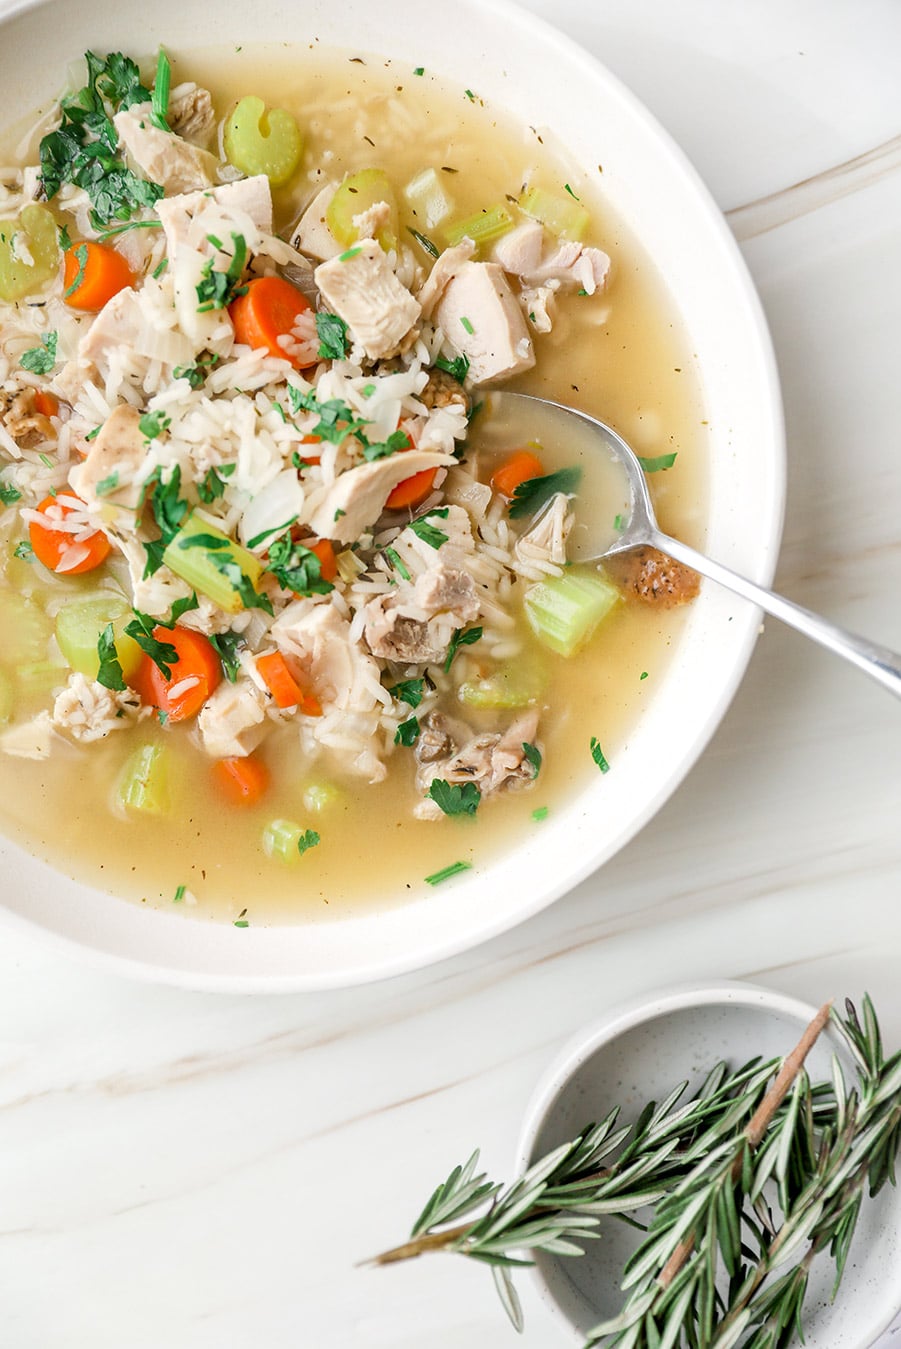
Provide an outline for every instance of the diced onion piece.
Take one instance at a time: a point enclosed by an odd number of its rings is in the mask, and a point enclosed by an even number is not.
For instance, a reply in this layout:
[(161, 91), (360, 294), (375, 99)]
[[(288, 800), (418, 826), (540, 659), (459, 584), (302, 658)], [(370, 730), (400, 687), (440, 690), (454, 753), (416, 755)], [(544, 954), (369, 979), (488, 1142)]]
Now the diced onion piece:
[(413, 209), (418, 225), (427, 230), (433, 229), (448, 219), (454, 208), (454, 201), (447, 192), (436, 170), (432, 166), (415, 175), (403, 189), (404, 196)]

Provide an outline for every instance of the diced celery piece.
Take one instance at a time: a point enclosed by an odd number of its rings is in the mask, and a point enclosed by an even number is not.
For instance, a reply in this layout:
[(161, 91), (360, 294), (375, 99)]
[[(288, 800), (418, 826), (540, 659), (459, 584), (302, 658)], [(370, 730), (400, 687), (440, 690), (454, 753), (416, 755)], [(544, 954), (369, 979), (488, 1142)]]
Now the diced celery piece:
[(457, 691), (460, 701), (470, 707), (480, 710), (502, 710), (522, 708), (537, 703), (546, 685), (546, 674), (536, 665), (530, 666), (521, 661), (517, 664), (504, 666), (482, 679), (464, 682)]
[(142, 652), (137, 643), (123, 631), (133, 614), (124, 597), (108, 593), (65, 605), (56, 619), (56, 638), (63, 655), (72, 669), (96, 680), (99, 669), (98, 642), (107, 625), (112, 622), (117, 656), (125, 679), (135, 674), (141, 662)]
[(17, 666), (46, 659), (48, 642), (51, 632), (50, 621), (39, 607), (27, 598), (7, 590), (0, 590), (0, 663)]
[(465, 237), (470, 237), (477, 246), (493, 241), (511, 230), (515, 224), (513, 218), (505, 206), (499, 204), (491, 208), (483, 210), (469, 217), (454, 222), (444, 228), (443, 235), (448, 245), (455, 246)]
[(128, 759), (116, 792), (117, 802), (124, 810), (148, 815), (161, 816), (168, 813), (170, 806), (169, 777), (169, 760), (167, 751), (162, 745), (147, 743), (137, 748)]
[(222, 567), (236, 567), (252, 589), (257, 590), (263, 567), (260, 559), (205, 520), (192, 513), (164, 550), (163, 560), (166, 565), (196, 591), (203, 593), (228, 614), (239, 613), (245, 606), (240, 580), (224, 571)]
[(298, 168), (303, 153), (303, 137), (296, 119), (285, 109), (267, 109), (262, 98), (251, 95), (241, 99), (226, 120), (223, 133), (223, 142), (226, 156), (231, 163), (247, 175), (265, 174), (273, 186), (280, 186), (288, 182)]
[(541, 188), (529, 188), (521, 195), (518, 202), (520, 211), (541, 223), (554, 234), (561, 238), (572, 241), (582, 241), (590, 223), (590, 215), (584, 206), (573, 198), (548, 192)]
[(360, 215), (379, 202), (387, 202), (391, 212), (388, 224), (376, 233), (376, 240), (386, 252), (397, 247), (398, 218), (395, 194), (387, 174), (381, 169), (373, 168), (363, 170), (346, 178), (334, 194), (326, 210), (326, 221), (331, 232), (340, 244), (351, 246), (359, 237), (357, 227), (353, 224), (354, 217)]
[(57, 226), (53, 216), (46, 208), (36, 205), (27, 205), (17, 219), (0, 221), (0, 300), (11, 303), (35, 293), (57, 273), (60, 257)]
[(307, 810), (316, 813), (321, 813), (341, 800), (342, 794), (339, 788), (329, 782), (315, 782), (307, 785), (303, 791), (303, 802)]
[(416, 215), (417, 224), (427, 230), (432, 229), (443, 223), (450, 215), (454, 208), (454, 202), (445, 189), (438, 172), (431, 166), (415, 175), (403, 189), (404, 195)]
[(45, 660), (21, 665), (16, 669), (16, 682), (19, 698), (24, 701), (46, 700), (48, 695), (65, 687), (69, 674), (68, 667), (59, 663)]
[(10, 675), (0, 668), (0, 725), (5, 725), (9, 720), (12, 714), (15, 702), (13, 683)]
[(281, 818), (270, 821), (265, 827), (263, 833), (263, 848), (268, 857), (286, 863), (293, 863), (300, 857), (299, 842), (304, 831), (300, 825), (293, 821)]
[(524, 596), (524, 604), (527, 620), (538, 639), (551, 650), (565, 657), (571, 656), (589, 640), (600, 623), (621, 599), (618, 589), (599, 572), (568, 571), (557, 577), (553, 577), (531, 586)]

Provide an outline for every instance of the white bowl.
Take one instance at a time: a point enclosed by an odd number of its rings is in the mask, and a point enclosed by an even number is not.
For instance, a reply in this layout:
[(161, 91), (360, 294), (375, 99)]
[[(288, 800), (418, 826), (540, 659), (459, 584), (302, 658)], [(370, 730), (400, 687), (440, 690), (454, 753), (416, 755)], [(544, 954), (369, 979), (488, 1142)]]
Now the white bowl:
[[(633, 1122), (647, 1100), (661, 1100), (684, 1078), (696, 1090), (713, 1064), (723, 1058), (736, 1067), (758, 1054), (766, 1059), (790, 1053), (817, 1009), (790, 997), (750, 984), (726, 982), (720, 984), (676, 987), (620, 1005), (568, 1043), (541, 1080), (528, 1107), (517, 1154), (517, 1174), (620, 1103), (622, 1123)], [(807, 1344), (818, 1349), (865, 1349), (886, 1329), (901, 1306), (901, 1264), (895, 1264), (901, 1245), (901, 1191), (887, 1185), (875, 1201), (865, 1199), (838, 1299), (830, 1302), (835, 1267), (826, 1253), (814, 1261), (803, 1318)], [(573, 1334), (573, 1343), (583, 1344), (586, 1332), (623, 1306), (617, 1282), (629, 1253), (635, 1248), (634, 1233), (621, 1223), (606, 1223), (602, 1240), (588, 1244), (587, 1253), (577, 1260), (537, 1254), (532, 1278), (543, 1301)], [(855, 1079), (852, 1061), (842, 1040), (830, 1029), (820, 1037), (806, 1061), (813, 1078), (830, 1081), (832, 1052), (838, 1051), (849, 1086)]]
[[(637, 100), (585, 51), (538, 20), (498, 0), (459, 0), (451, 24), (438, 0), (419, 0), (412, 15), (408, 1), (267, 0), (266, 33), (283, 39), (341, 47), (352, 34), (355, 52), (380, 51), (412, 67), (422, 65), (496, 102), (524, 124), (549, 126), (580, 164), (603, 163), (605, 192), (663, 273), (699, 360), (712, 436), (708, 549), (715, 557), (765, 584), (773, 576), (782, 521), (784, 478), (783, 427), (775, 366), (763, 314), (741, 258), (720, 213), (685, 157)], [(663, 804), (698, 757), (728, 706), (748, 660), (759, 622), (758, 611), (709, 585), (695, 604), (665, 679), (610, 773), (501, 859), (412, 904), (355, 918), (294, 927), (236, 929), (148, 911), (51, 873), (9, 842), (0, 843), (5, 912), (145, 975), (222, 989), (326, 988), (371, 980), (425, 965), (492, 937), (541, 909), (613, 856)], [(11, 121), (56, 93), (68, 62), (87, 48), (148, 53), (161, 42), (177, 49), (254, 42), (260, 23), (244, 0), (217, 0), (214, 25), (208, 7), (163, 0), (148, 6), (128, 0), (39, 0), (18, 5), (0, 28), (0, 122)]]

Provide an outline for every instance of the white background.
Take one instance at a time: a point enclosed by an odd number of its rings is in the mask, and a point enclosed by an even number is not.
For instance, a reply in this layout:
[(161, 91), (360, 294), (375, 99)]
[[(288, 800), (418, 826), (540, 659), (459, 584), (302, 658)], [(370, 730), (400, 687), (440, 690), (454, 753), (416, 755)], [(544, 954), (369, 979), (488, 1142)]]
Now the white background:
[[(899, 914), (901, 708), (873, 684), (770, 623), (736, 701), (699, 766), (656, 820), (603, 871), (540, 917), (477, 952), (390, 984), (328, 996), (218, 997), (134, 984), (61, 955), (21, 932), (0, 931), (0, 1344), (9, 1349), (486, 1349), (517, 1342), (496, 1303), (487, 1271), (447, 1257), (374, 1272), (353, 1263), (403, 1238), (430, 1189), (477, 1143), (492, 1174), (507, 1176), (525, 1102), (537, 1077), (564, 1039), (619, 998), (678, 979), (744, 976), (813, 1000), (871, 990), (892, 1046), (900, 1041)], [(793, 598), (901, 650), (901, 138), (898, 80), (901, 9), (894, 0), (531, 0), (530, 6), (584, 43), (640, 95), (696, 161), (739, 236), (772, 326), (784, 386), (789, 438), (789, 508), (778, 585)], [(526, 1291), (526, 1349), (552, 1349), (567, 1342)]]

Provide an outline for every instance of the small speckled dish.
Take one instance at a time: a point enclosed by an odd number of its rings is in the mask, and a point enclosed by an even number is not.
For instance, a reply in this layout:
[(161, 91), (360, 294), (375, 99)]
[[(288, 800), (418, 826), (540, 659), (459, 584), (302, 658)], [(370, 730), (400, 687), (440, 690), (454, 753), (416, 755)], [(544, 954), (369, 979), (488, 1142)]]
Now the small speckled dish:
[[(712, 985), (675, 987), (619, 1006), (569, 1042), (541, 1080), (528, 1108), (516, 1158), (519, 1172), (619, 1104), (622, 1122), (632, 1122), (647, 1099), (660, 1100), (685, 1077), (695, 1089), (720, 1058), (736, 1066), (758, 1054), (768, 1059), (791, 1051), (817, 1009), (766, 988), (729, 982)], [(901, 1192), (887, 1185), (875, 1201), (865, 1200), (837, 1303), (830, 1302), (834, 1266), (827, 1254), (817, 1259), (812, 1269), (804, 1319), (806, 1343), (816, 1349), (867, 1349), (887, 1327), (901, 1306)], [(635, 1243), (633, 1232), (622, 1223), (606, 1223), (602, 1240), (590, 1243), (586, 1254), (578, 1259), (539, 1255), (532, 1276), (542, 1299), (573, 1334), (573, 1343), (584, 1343), (585, 1332), (622, 1307), (618, 1276)], [(848, 1083), (855, 1080), (850, 1060), (839, 1038), (828, 1032), (822, 1035), (806, 1061), (814, 1078), (829, 1078), (832, 1053), (838, 1051)]]

